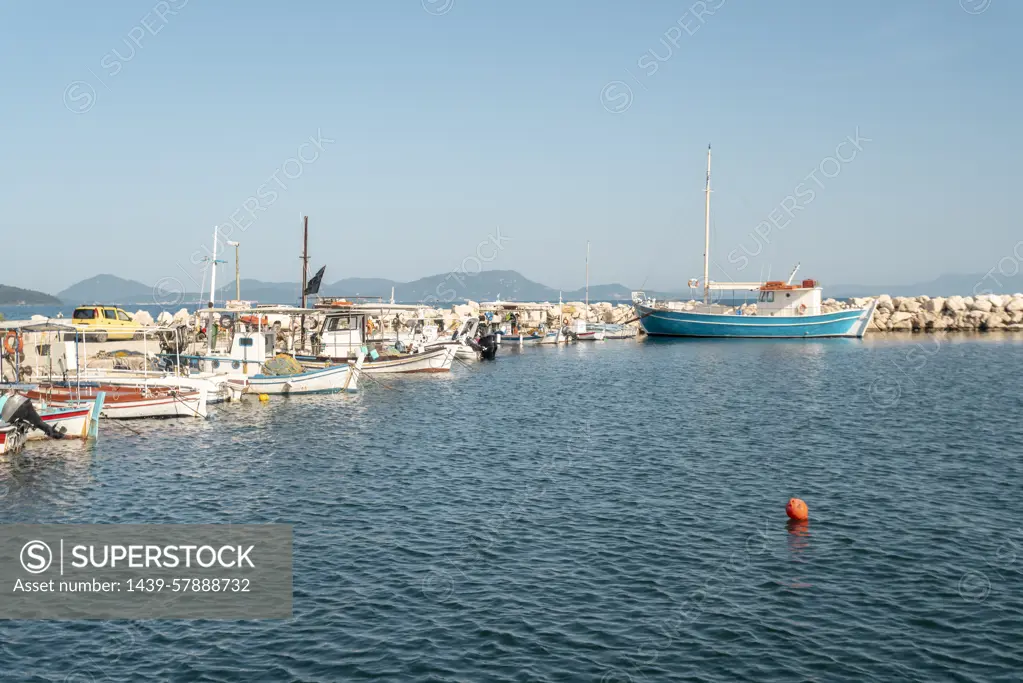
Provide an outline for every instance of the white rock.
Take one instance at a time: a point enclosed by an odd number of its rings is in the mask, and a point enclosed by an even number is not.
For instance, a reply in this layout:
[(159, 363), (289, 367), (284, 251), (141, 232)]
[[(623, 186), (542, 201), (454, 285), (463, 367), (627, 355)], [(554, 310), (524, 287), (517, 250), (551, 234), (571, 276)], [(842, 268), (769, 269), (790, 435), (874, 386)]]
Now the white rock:
[(892, 300), (890, 296), (886, 294), (883, 294), (878, 297), (878, 309), (885, 309), (889, 311), (894, 311), (895, 307)]
[(945, 304), (945, 299), (941, 297), (935, 297), (934, 299), (930, 299), (926, 302), (923, 305), (924, 310), (936, 314), (941, 314)]
[(978, 324), (982, 321), (987, 317), (988, 313), (978, 310), (972, 310), (966, 313), (964, 320), (969, 321), (974, 324)]
[(897, 304), (896, 310), (902, 312), (915, 313), (921, 310), (921, 304), (914, 299), (906, 297), (900, 297), (895, 300)]
[(952, 313), (966, 311), (967, 306), (963, 297), (956, 295), (954, 295), (945, 300), (945, 309)]
[(150, 313), (147, 311), (140, 309), (133, 314), (133, 321), (141, 325), (152, 325), (154, 321)]
[(174, 320), (174, 316), (170, 312), (166, 311), (161, 311), (158, 315), (156, 320), (157, 324), (163, 326), (170, 325)]
[(891, 317), (889, 318), (887, 326), (889, 330), (911, 330), (913, 326), (912, 322), (913, 318), (913, 314), (908, 312), (900, 312), (902, 311), (893, 313)]
[(983, 329), (991, 330), (1004, 328), (1005, 324), (1003, 315), (999, 312), (996, 311), (988, 314), (984, 319), (983, 324)]
[(1001, 296), (992, 294), (993, 295), (988, 295), (987, 300), (991, 303), (994, 308), (999, 309), (1004, 308), (1006, 301), (1006, 297)]
[(1013, 296), (1005, 305), (1005, 310), (1011, 312), (1019, 311), (1023, 311), (1023, 297), (1019, 297)]
[(993, 305), (991, 301), (985, 298), (978, 297), (969, 307), (971, 311), (989, 312), (993, 309)]

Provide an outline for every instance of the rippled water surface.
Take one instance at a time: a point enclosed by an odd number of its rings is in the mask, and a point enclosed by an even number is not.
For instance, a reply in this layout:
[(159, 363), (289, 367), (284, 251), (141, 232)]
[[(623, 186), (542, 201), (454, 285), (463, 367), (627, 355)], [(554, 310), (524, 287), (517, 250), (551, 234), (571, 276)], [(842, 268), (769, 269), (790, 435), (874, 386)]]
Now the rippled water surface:
[[(295, 530), (294, 618), (287, 621), (0, 622), (0, 681), (115, 681), (708, 681), (1017, 680), (1023, 668), (1023, 546), (1020, 448), (1023, 438), (1019, 337), (918, 337), (821, 342), (610, 342), (561, 348), (502, 349), (497, 362), (456, 369), (448, 376), (389, 378), (355, 396), (299, 398), (218, 406), (209, 422), (185, 420), (129, 423), (139, 434), (105, 421), (96, 447), (72, 443), (33, 444), (22, 456), (0, 461), (0, 522), (291, 523)], [(803, 527), (787, 523), (783, 506), (792, 495), (806, 499), (812, 519)]]

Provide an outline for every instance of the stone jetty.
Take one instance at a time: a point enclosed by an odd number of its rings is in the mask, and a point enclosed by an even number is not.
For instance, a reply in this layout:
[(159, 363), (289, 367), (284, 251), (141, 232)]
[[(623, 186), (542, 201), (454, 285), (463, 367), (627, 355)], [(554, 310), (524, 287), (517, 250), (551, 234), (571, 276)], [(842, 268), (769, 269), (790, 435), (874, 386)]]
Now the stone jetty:
[[(892, 297), (885, 295), (877, 296), (878, 304), (868, 331), (915, 332), (938, 332), (955, 331), (974, 332), (1023, 331), (1023, 292), (1010, 295), (982, 294), (975, 296), (930, 297), (925, 295), (913, 297)], [(869, 303), (871, 299), (852, 299), (843, 303), (830, 298), (821, 303), (823, 311), (828, 312), (863, 306)]]
[[(875, 332), (974, 332), (1023, 331), (1023, 293), (1001, 295), (983, 294), (971, 296), (930, 297), (925, 295), (912, 297), (892, 297), (886, 294), (875, 297), (853, 298), (846, 300), (825, 299), (822, 303), (822, 313), (865, 307), (875, 298), (879, 301), (868, 331)], [(519, 315), (521, 325), (545, 324), (552, 326), (557, 324), (559, 314), (572, 320), (582, 319), (595, 323), (625, 324), (638, 328), (632, 304), (600, 302), (587, 305), (582, 302), (550, 303), (523, 303), (524, 310)], [(481, 314), (480, 303), (470, 301), (447, 308), (427, 307), (420, 309), (425, 319), (444, 322), (444, 328), (456, 327), (466, 316)], [(175, 314), (161, 313), (156, 322), (163, 324), (177, 324), (186, 321), (190, 314), (183, 308)], [(680, 310), (693, 310), (702, 304), (696, 300), (677, 303)], [(739, 307), (745, 315), (756, 314), (756, 303), (748, 303)], [(417, 316), (414, 311), (403, 311), (398, 314), (403, 322)], [(152, 319), (143, 311), (138, 311), (136, 319), (147, 323)]]

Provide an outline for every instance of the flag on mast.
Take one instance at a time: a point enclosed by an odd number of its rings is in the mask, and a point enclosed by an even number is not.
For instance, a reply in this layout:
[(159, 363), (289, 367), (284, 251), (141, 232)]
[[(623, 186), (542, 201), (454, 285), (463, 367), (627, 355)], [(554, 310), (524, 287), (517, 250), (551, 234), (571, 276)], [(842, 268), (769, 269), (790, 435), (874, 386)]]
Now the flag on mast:
[(319, 291), (321, 283), (325, 270), (326, 266), (323, 266), (308, 282), (307, 286), (304, 292), (304, 295), (310, 295), (317, 294)]

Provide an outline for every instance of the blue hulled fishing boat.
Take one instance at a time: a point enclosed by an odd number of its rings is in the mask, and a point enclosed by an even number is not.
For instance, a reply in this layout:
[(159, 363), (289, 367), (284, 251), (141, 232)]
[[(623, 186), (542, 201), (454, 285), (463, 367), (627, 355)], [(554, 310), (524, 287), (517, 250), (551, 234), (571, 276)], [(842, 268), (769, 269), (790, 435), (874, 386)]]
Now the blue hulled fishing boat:
[[(863, 337), (872, 318), (876, 301), (865, 307), (826, 313), (822, 311), (821, 288), (816, 280), (804, 279), (798, 284), (792, 284), (798, 264), (787, 281), (717, 283), (709, 281), (710, 221), (710, 184), (711, 150), (708, 146), (706, 188), (704, 275), (702, 285), (704, 292), (703, 303), (661, 302), (647, 298), (643, 292), (633, 292), (633, 302), (641, 328), (650, 336), (732, 338), (798, 338)], [(757, 292), (756, 306), (745, 309), (711, 303), (711, 291)], [(690, 280), (690, 287), (695, 287), (700, 281)]]

